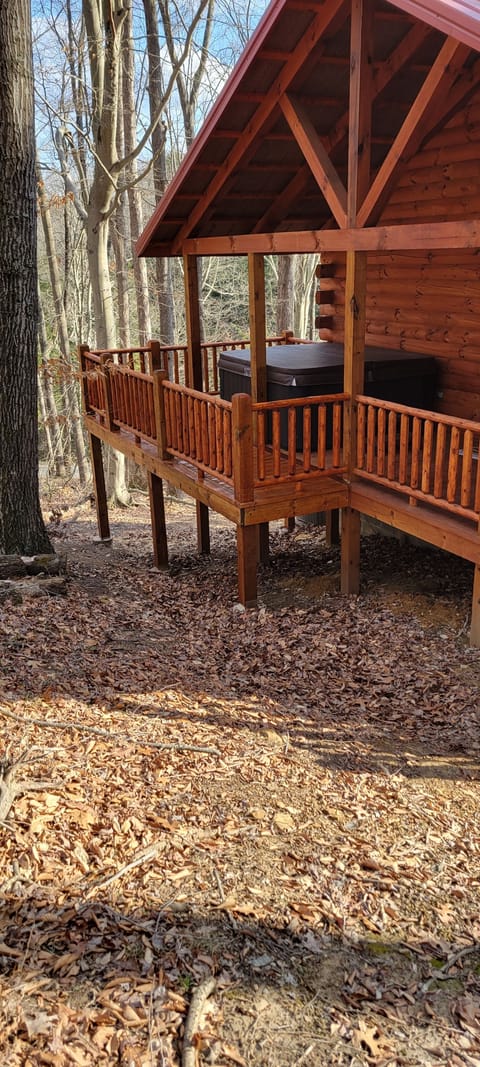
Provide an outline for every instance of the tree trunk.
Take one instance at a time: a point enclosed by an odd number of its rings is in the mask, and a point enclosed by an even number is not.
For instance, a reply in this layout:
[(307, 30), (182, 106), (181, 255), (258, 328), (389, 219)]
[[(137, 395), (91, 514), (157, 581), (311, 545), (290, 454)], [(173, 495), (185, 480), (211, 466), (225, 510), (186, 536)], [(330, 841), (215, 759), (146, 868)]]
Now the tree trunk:
[(291, 255), (280, 255), (278, 258), (278, 276), (277, 295), (276, 318), (276, 327), (277, 333), (281, 333), (285, 331), (293, 328), (294, 320), (294, 290), (295, 268), (295, 258)]
[(37, 362), (38, 307), (36, 253), (36, 192), (33, 89), (30, 3), (26, 0), (0, 0), (0, 149), (2, 161), (2, 178), (0, 185), (0, 381), (0, 553), (29, 555), (52, 551), (40, 511), (38, 473)]
[(51, 470), (60, 477), (65, 477), (66, 469), (62, 439), (51, 372), (48, 365), (48, 345), (44, 317), (40, 303), (39, 306), (39, 332), (40, 366), (38, 380), (40, 395), (40, 405), (42, 410), (42, 393), (45, 406), (46, 420), (45, 429), (51, 437), (53, 461)]
[(64, 376), (62, 382), (62, 392), (68, 428), (68, 446), (73, 437), (80, 483), (84, 485), (89, 474), (76, 385), (73, 374), (68, 327), (64, 299), (64, 292), (60, 275), (51, 215), (42, 180), (39, 173), (38, 180), (38, 194), (49, 269), (50, 282), (52, 291), (59, 347), (64, 366)]
[[(134, 151), (137, 139), (137, 120), (135, 98), (135, 60), (133, 36), (133, 15), (131, 7), (128, 11), (125, 26), (125, 38), (123, 54), (123, 91), (122, 95), (124, 130), (124, 147), (127, 158)], [(133, 254), (133, 265), (137, 310), (139, 340), (141, 345), (147, 344), (152, 334), (148, 287), (147, 261)], [(126, 168), (127, 191), (130, 219), (130, 233), (133, 247), (143, 228), (143, 215), (140, 189), (137, 183), (138, 169), (136, 159), (132, 159)]]
[[(163, 98), (160, 46), (159, 42), (156, 0), (143, 0), (147, 38), (149, 106), (151, 120), (159, 112)], [(156, 261), (156, 278), (160, 326), (160, 338), (163, 344), (174, 344), (176, 327), (174, 306), (172, 268), (170, 259), (160, 257)], [(152, 132), (152, 151), (154, 156), (153, 175), (155, 195), (157, 202), (164, 193), (167, 183), (165, 144), (165, 126), (159, 123)]]

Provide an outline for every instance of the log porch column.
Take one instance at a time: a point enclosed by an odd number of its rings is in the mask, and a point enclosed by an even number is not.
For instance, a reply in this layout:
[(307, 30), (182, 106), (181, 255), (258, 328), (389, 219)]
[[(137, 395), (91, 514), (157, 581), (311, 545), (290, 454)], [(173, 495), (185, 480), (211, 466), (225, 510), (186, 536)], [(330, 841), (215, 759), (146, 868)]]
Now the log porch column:
[[(183, 255), (184, 273), (187, 341), (187, 371), (188, 379), (186, 384), (191, 388), (203, 391), (203, 382), (201, 348), (201, 324), (197, 256)], [(210, 554), (209, 510), (207, 506), (197, 500), (196, 504), (197, 538), (198, 551), (202, 554)]]
[[(359, 208), (369, 189), (371, 168), (371, 126), (373, 58), (372, 49), (372, 0), (352, 0), (350, 56), (349, 127), (347, 210), (347, 227), (355, 227)], [(367, 253), (348, 251), (346, 261), (345, 314), (344, 337), (344, 391), (350, 395), (345, 411), (344, 447), (347, 470), (346, 479), (351, 482), (356, 453), (357, 419), (355, 396), (363, 391), (366, 314), (366, 293)], [(342, 511), (341, 566), (341, 588), (343, 593), (358, 593), (360, 581), (360, 514), (349, 507)]]
[[(254, 403), (267, 401), (266, 329), (265, 290), (264, 258), (263, 254), (252, 253), (248, 255), (249, 309), (251, 384), (252, 399)], [(258, 527), (258, 554), (261, 564), (269, 561), (269, 523), (261, 523)]]

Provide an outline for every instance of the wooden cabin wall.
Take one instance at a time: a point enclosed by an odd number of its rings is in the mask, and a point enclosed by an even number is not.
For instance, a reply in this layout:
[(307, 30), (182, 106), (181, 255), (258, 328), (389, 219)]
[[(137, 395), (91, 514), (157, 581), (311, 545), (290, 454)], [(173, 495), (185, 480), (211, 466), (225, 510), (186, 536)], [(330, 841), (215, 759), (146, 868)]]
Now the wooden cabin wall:
[[(367, 308), (367, 344), (432, 355), (439, 360), (439, 385), (438, 410), (467, 418), (480, 419), (480, 252), (473, 250), (369, 254)], [(396, 224), (424, 221), (427, 229), (428, 222), (480, 217), (480, 91), (464, 110), (458, 114), (410, 161), (398, 183), (382, 216), (381, 223)], [(319, 337), (326, 340), (343, 341), (345, 258), (324, 256), (318, 271)]]

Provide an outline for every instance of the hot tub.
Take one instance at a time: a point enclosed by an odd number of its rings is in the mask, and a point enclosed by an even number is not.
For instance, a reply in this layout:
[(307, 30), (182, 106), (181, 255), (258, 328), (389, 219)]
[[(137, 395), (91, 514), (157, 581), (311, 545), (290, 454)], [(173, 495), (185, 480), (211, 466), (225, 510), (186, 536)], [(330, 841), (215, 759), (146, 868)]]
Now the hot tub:
[[(273, 401), (343, 392), (343, 345), (331, 342), (274, 346), (267, 347), (267, 400)], [(435, 397), (437, 371), (435, 358), (381, 348), (367, 347), (365, 351), (365, 380), (364, 391), (366, 395), (429, 410), (433, 409)], [(251, 393), (250, 350), (223, 351), (219, 357), (220, 396), (229, 401), (236, 392)], [(288, 445), (287, 414), (284, 410), (281, 421), (281, 445), (285, 449)], [(297, 437), (297, 451), (303, 447), (302, 420), (298, 420)], [(316, 440), (317, 432), (316, 418), (312, 416), (312, 442)], [(330, 447), (329, 430), (327, 425), (327, 447)]]

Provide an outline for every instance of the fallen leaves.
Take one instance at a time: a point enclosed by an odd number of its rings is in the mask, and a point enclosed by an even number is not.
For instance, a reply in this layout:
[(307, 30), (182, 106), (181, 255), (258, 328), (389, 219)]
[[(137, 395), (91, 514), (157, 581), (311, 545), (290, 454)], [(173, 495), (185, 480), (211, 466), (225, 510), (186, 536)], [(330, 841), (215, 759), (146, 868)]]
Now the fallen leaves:
[[(175, 550), (181, 555), (175, 579), (152, 572), (149, 529), (131, 516), (108, 554), (90, 545), (91, 527), (81, 518), (72, 526), (69, 599), (9, 606), (0, 619), (4, 671), (0, 683), (0, 712), (11, 754), (26, 751), (25, 780), (41, 782), (41, 789), (16, 795), (1, 831), (2, 910), (0, 914), (0, 1057), (12, 1067), (97, 1063), (179, 1067), (184, 1049), (184, 1030), (194, 991), (215, 980), (216, 989), (204, 1017), (193, 1027), (192, 1048), (200, 1064), (360, 1064), (416, 1067), (440, 1062), (438, 1032), (445, 1033), (445, 1062), (475, 1063), (480, 1040), (480, 906), (477, 742), (480, 657), (459, 643), (447, 643), (409, 615), (396, 617), (385, 600), (300, 599), (301, 582), (294, 578), (299, 602), (235, 614), (235, 559), (229, 531), (218, 526), (216, 556), (207, 561), (191, 557), (192, 533), (182, 526)], [(276, 589), (304, 548), (306, 581), (331, 558), (314, 537), (285, 540), (276, 533), (271, 590)], [(373, 558), (375, 572), (390, 549)]]

